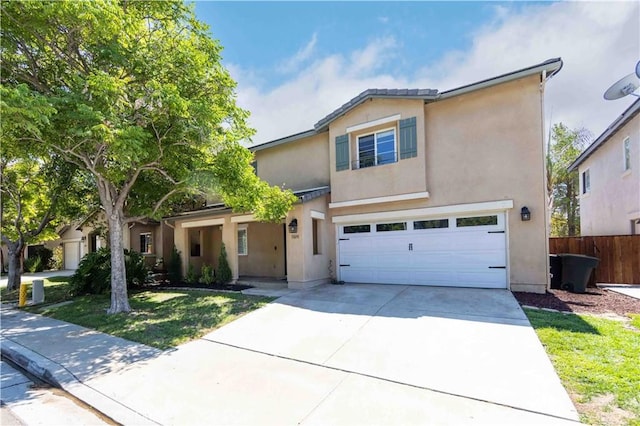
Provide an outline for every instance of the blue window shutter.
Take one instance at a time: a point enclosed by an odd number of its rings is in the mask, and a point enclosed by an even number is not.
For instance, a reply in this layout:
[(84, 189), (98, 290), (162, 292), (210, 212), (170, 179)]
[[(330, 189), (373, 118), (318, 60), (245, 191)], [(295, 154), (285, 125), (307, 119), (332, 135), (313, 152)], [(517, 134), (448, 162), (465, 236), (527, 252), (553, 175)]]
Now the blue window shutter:
[(405, 159), (415, 157), (417, 156), (417, 141), (416, 116), (399, 121), (399, 137), (400, 159)]
[(349, 169), (349, 139), (347, 134), (335, 137), (335, 141), (336, 171), (340, 171)]

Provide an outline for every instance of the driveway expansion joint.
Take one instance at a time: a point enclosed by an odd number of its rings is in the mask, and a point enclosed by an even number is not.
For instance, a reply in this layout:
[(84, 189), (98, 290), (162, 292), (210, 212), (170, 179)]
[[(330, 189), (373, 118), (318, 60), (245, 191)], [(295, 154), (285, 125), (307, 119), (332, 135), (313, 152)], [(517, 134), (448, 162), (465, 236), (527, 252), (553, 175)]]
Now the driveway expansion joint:
[[(204, 336), (202, 340), (211, 343), (272, 357), (276, 358), (340, 372), (345, 373), (347, 376), (336, 385), (323, 399), (323, 401), (337, 389), (342, 382), (350, 375), (358, 376), (386, 382), (445, 395), (474, 401), (511, 409), (518, 411), (540, 415), (551, 418), (573, 422), (578, 425), (582, 424), (579, 420), (534, 410), (497, 402), (475, 397), (441, 390), (424, 386), (416, 385), (386, 378), (368, 374), (312, 362), (253, 349), (218, 341)], [(306, 418), (314, 411), (312, 410), (305, 418)], [(314, 409), (318, 407), (322, 403), (319, 403)]]

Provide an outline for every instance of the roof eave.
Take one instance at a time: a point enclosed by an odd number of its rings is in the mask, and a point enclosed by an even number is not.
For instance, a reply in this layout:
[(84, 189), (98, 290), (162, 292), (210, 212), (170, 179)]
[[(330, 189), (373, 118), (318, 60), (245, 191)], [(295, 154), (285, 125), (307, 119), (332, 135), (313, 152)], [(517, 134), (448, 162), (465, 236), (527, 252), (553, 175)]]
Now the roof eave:
[(504, 83), (540, 73), (546, 71), (546, 77), (550, 78), (556, 74), (561, 70), (563, 63), (560, 58), (554, 58), (537, 65), (523, 69), (487, 79), (457, 88), (446, 91), (440, 93), (440, 99), (445, 99)]
[(568, 173), (574, 170), (588, 158), (601, 146), (605, 143), (621, 129), (625, 125), (639, 113), (640, 113), (640, 99), (638, 99), (633, 103), (618, 117), (614, 120), (612, 124), (581, 153), (567, 169)]

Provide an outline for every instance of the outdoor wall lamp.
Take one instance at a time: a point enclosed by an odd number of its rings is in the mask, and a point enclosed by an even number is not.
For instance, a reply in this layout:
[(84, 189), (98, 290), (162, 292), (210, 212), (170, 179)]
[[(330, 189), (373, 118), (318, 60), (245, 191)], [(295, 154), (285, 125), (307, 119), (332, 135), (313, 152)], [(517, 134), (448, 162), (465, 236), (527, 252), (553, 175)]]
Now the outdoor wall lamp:
[(298, 223), (296, 218), (292, 219), (288, 226), (289, 230), (289, 232), (293, 234), (297, 233), (298, 229)]
[(524, 221), (530, 221), (531, 217), (531, 213), (527, 206), (523, 206), (521, 210), (521, 220)]

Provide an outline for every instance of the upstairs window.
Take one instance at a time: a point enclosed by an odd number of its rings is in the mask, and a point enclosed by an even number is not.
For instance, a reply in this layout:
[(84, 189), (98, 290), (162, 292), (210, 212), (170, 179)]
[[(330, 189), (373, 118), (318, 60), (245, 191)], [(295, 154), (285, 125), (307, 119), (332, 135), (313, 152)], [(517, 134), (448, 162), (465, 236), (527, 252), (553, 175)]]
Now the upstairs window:
[(626, 137), (623, 142), (623, 146), (624, 166), (624, 171), (627, 171), (631, 169), (631, 161), (630, 142), (630, 138)]
[(586, 194), (590, 192), (590, 173), (589, 168), (582, 173), (582, 194)]
[(382, 131), (358, 137), (358, 157), (357, 164), (353, 164), (355, 169), (368, 167), (385, 164), (393, 163), (397, 161), (396, 152), (396, 139), (395, 128)]

